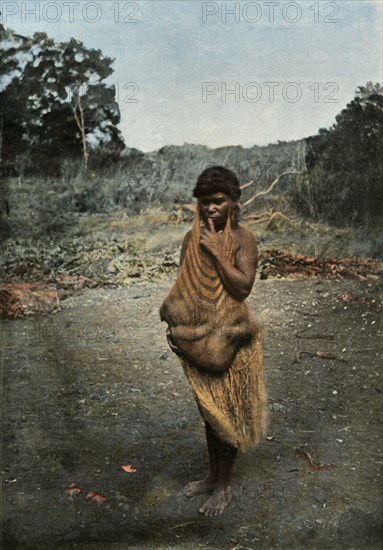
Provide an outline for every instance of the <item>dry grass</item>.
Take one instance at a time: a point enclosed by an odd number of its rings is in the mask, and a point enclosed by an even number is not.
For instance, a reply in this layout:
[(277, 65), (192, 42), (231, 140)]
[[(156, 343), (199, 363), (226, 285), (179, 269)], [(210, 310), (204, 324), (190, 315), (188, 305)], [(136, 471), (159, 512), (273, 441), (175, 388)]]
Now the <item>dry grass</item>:
[[(170, 245), (173, 250), (181, 245), (183, 236), (191, 226), (190, 222), (175, 224), (175, 208), (171, 206), (141, 207), (141, 213), (132, 213), (123, 208), (100, 212), (79, 212), (73, 210), (72, 196), (68, 185), (59, 192), (57, 181), (48, 181), (20, 183), (16, 180), (9, 182), (6, 190), (9, 207), (9, 215), (3, 214), (4, 235), (13, 238), (24, 238), (34, 242), (51, 239), (54, 246), (64, 239), (81, 238), (107, 241), (132, 239), (145, 241), (148, 249), (158, 250), (165, 249)], [(378, 229), (374, 230), (354, 227), (335, 228), (327, 224), (304, 219), (296, 213), (289, 198), (285, 193), (263, 197), (256, 201), (252, 208), (245, 209), (243, 216), (256, 212), (269, 211), (279, 211), (282, 215), (271, 217), (266, 217), (264, 222), (253, 223), (251, 219), (243, 221), (256, 235), (260, 249), (271, 248), (281, 249), (293, 253), (319, 257), (335, 257), (358, 256), (383, 258), (383, 239)]]

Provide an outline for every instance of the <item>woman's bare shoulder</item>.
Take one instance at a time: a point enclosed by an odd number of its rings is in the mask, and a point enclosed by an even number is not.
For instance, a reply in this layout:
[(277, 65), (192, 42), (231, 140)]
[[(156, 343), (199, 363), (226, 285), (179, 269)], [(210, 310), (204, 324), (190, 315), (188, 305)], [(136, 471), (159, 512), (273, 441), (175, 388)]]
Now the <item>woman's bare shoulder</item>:
[(253, 232), (241, 224), (239, 223), (237, 227), (233, 232), (234, 241), (238, 246), (248, 245), (252, 243), (256, 244), (256, 240), (254, 235)]

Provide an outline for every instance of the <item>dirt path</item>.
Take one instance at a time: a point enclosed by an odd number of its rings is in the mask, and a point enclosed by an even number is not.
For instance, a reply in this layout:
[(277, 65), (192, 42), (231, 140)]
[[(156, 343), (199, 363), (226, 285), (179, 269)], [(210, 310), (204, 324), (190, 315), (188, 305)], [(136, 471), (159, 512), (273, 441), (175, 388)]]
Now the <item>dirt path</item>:
[[(300, 454), (274, 440), (262, 442), (258, 448), (238, 458), (234, 499), (222, 517), (206, 520), (196, 512), (204, 497), (188, 500), (180, 493), (186, 482), (205, 473), (207, 462), (202, 422), (176, 356), (167, 349), (164, 325), (159, 322), (158, 308), (172, 281), (168, 282), (133, 286), (123, 289), (96, 289), (66, 300), (61, 311), (49, 315), (2, 323), (3, 441), (2, 482), (3, 549), (172, 549), (221, 548), (228, 549), (283, 548), (338, 549), (382, 548), (382, 372), (382, 288), (378, 283), (290, 281), (257, 281), (250, 300), (264, 323), (265, 364), (271, 415), (270, 435), (292, 447), (303, 446), (316, 463), (332, 463), (335, 467), (316, 472)], [(82, 492), (70, 498), (64, 489), (75, 482)], [(107, 498), (102, 504), (86, 496), (91, 490)], [(298, 353), (303, 351), (335, 356), (338, 360)], [(123, 472), (121, 465), (132, 465), (137, 472)], [(347, 302), (340, 298), (347, 291), (351, 299)]]

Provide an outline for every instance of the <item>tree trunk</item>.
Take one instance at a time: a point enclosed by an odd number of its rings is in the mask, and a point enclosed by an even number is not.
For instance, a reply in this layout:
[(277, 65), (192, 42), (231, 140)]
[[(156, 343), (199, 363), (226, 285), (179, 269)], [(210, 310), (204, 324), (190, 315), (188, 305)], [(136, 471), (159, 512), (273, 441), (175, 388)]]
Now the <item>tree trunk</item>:
[(4, 120), (2, 116), (0, 119), (0, 165), (2, 161), (2, 152), (3, 138), (3, 134)]
[[(72, 107), (74, 115), (76, 122), (81, 134), (83, 152), (84, 164), (84, 172), (86, 178), (87, 172), (89, 156), (89, 153), (87, 145), (85, 129), (85, 121), (84, 112), (82, 104), (80, 95), (76, 95), (76, 102), (74, 107)], [(77, 109), (79, 110), (79, 114), (77, 113)]]

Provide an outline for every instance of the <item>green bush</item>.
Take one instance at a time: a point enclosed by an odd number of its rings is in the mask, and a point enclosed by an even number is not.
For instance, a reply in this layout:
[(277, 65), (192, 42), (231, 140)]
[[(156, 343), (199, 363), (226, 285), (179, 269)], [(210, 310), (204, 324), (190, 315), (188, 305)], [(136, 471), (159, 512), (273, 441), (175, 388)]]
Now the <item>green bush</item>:
[(383, 216), (383, 88), (378, 84), (368, 83), (366, 87), (359, 87), (356, 98), (336, 117), (336, 123), (331, 130), (307, 140), (307, 173), (297, 177), (291, 191), (291, 195), (295, 205), (303, 214), (317, 220), (321, 219), (337, 225), (360, 224), (374, 224)]

